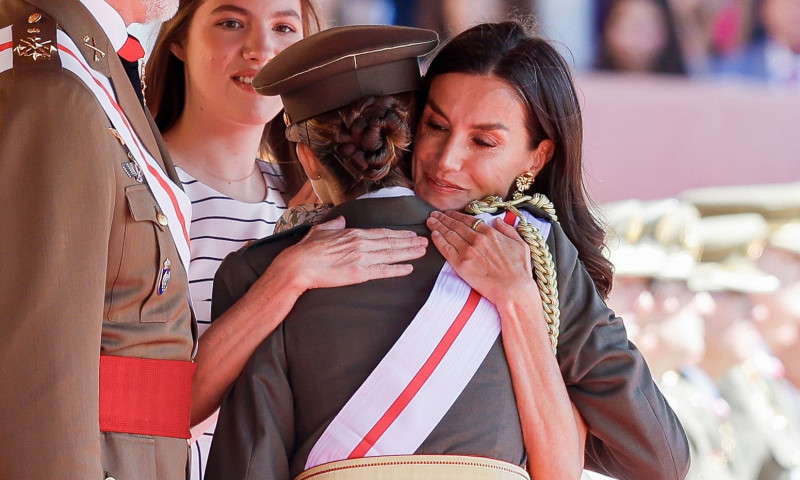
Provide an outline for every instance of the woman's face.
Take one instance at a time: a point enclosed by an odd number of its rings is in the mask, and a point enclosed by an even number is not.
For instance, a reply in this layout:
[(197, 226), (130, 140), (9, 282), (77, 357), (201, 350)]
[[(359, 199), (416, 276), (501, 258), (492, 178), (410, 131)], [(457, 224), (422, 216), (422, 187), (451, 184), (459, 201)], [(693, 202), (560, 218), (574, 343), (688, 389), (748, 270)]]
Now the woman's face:
[(527, 171), (537, 173), (552, 153), (552, 142), (545, 140), (534, 150), (530, 149), (524, 107), (517, 91), (504, 81), (494, 76), (456, 73), (438, 75), (432, 83), (415, 139), (413, 158), (413, 172), (417, 195), (439, 209), (463, 209), (470, 201), (492, 195), (506, 196), (517, 175)]
[(666, 21), (660, 9), (650, 0), (623, 0), (614, 4), (610, 13), (605, 33), (605, 39), (609, 54), (620, 69), (628, 71), (646, 71), (653, 67), (661, 51), (665, 48), (667, 41)]
[(185, 114), (213, 115), (235, 123), (251, 125), (262, 125), (273, 119), (282, 107), (278, 96), (268, 97), (257, 94), (251, 84), (253, 76), (270, 60), (286, 47), (303, 37), (300, 0), (206, 0), (199, 6), (192, 19), (185, 40), (172, 46), (173, 53), (184, 62), (187, 82)]

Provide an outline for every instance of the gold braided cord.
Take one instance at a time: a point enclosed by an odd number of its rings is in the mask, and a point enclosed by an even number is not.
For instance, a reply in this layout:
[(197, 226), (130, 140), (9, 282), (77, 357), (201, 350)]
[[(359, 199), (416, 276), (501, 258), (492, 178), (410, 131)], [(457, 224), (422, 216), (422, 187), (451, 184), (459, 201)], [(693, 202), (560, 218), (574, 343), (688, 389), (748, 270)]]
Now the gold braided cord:
[(466, 211), (472, 214), (489, 213), (494, 214), (502, 210), (506, 210), (515, 214), (520, 220), (516, 228), (519, 233), (529, 246), (534, 269), (534, 273), (544, 310), (548, 334), (554, 354), (557, 350), (558, 339), (560, 324), (560, 312), (555, 265), (554, 261), (544, 238), (536, 228), (529, 224), (521, 212), (517, 209), (517, 205), (528, 204), (538, 208), (549, 214), (553, 220), (558, 221), (552, 202), (545, 196), (538, 193), (532, 196), (514, 194), (514, 200), (504, 201), (499, 196), (490, 196), (483, 199), (470, 202), (466, 207)]

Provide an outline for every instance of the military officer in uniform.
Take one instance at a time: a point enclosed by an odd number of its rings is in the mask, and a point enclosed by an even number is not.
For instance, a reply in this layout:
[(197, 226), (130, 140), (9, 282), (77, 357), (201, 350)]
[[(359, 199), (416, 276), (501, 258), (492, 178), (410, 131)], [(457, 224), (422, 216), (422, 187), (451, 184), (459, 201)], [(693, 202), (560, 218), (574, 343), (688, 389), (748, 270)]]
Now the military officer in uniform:
[(0, 479), (9, 480), (36, 478), (175, 480), (186, 478), (191, 387), (196, 327), (188, 299), (186, 274), (188, 202), (179, 186), (167, 152), (130, 79), (136, 80), (136, 56), (144, 51), (127, 41), (126, 25), (163, 19), (173, 13), (178, 0), (3, 0), (0, 4), (0, 222), (0, 393)]
[[(797, 391), (791, 380), (796, 369), (797, 334), (800, 317), (798, 297), (800, 234), (797, 221), (800, 216), (800, 183), (720, 187), (690, 190), (681, 196), (696, 205), (713, 223), (715, 217), (728, 226), (712, 237), (716, 238), (707, 253), (712, 256), (736, 251), (719, 247), (732, 244), (731, 238), (741, 238), (747, 230), (751, 233), (750, 243), (744, 242), (745, 252), (757, 264), (759, 275), (752, 275), (749, 282), (740, 282), (752, 305), (752, 335), (738, 335), (739, 338), (756, 338), (761, 346), (736, 366), (725, 378), (720, 388), (731, 403), (736, 421), (744, 424), (752, 433), (743, 439), (744, 446), (737, 449), (737, 459), (750, 477), (786, 479), (800, 477), (800, 413), (797, 406)], [(756, 213), (762, 217), (747, 223), (725, 222), (725, 218), (753, 218)], [(765, 290), (759, 287), (768, 274), (773, 280), (774, 288)], [(744, 213), (749, 215), (737, 217), (728, 213)]]
[(777, 371), (768, 372), (763, 368), (765, 359), (770, 358), (767, 346), (754, 323), (754, 306), (750, 295), (773, 293), (779, 286), (779, 279), (758, 268), (755, 261), (761, 254), (767, 233), (767, 222), (755, 212), (705, 217), (702, 222), (703, 262), (693, 273), (689, 283), (694, 290), (709, 292), (713, 299), (713, 308), (705, 313), (706, 328), (714, 334), (707, 336), (707, 353), (701, 364), (708, 376), (714, 380), (717, 391), (730, 408), (729, 419), (735, 431), (735, 445), (732, 462), (741, 478), (776, 479), (789, 479), (795, 466), (800, 439), (796, 426), (790, 425), (770, 379)]

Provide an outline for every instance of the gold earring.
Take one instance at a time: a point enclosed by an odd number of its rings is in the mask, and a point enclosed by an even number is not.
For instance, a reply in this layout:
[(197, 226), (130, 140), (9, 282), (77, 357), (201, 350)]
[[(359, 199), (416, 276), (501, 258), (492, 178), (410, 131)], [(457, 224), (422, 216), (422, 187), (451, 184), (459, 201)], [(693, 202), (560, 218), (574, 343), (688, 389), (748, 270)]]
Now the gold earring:
[(516, 186), (516, 190), (513, 194), (513, 200), (524, 196), (526, 191), (530, 189), (534, 182), (535, 178), (533, 173), (528, 171), (521, 174), (516, 177), (515, 182)]

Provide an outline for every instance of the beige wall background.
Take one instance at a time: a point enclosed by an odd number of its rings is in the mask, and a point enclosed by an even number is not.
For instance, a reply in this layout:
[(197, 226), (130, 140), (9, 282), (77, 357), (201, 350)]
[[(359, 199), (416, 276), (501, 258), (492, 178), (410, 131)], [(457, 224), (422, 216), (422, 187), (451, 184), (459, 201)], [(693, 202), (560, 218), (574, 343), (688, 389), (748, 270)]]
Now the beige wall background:
[(653, 199), (675, 196), (685, 189), (705, 186), (780, 183), (800, 180), (800, 92), (768, 86), (729, 82), (673, 79), (660, 77), (605, 75), (593, 74), (576, 78), (583, 108), (584, 130), (584, 154), (587, 187), (592, 198), (599, 203), (628, 198)]

